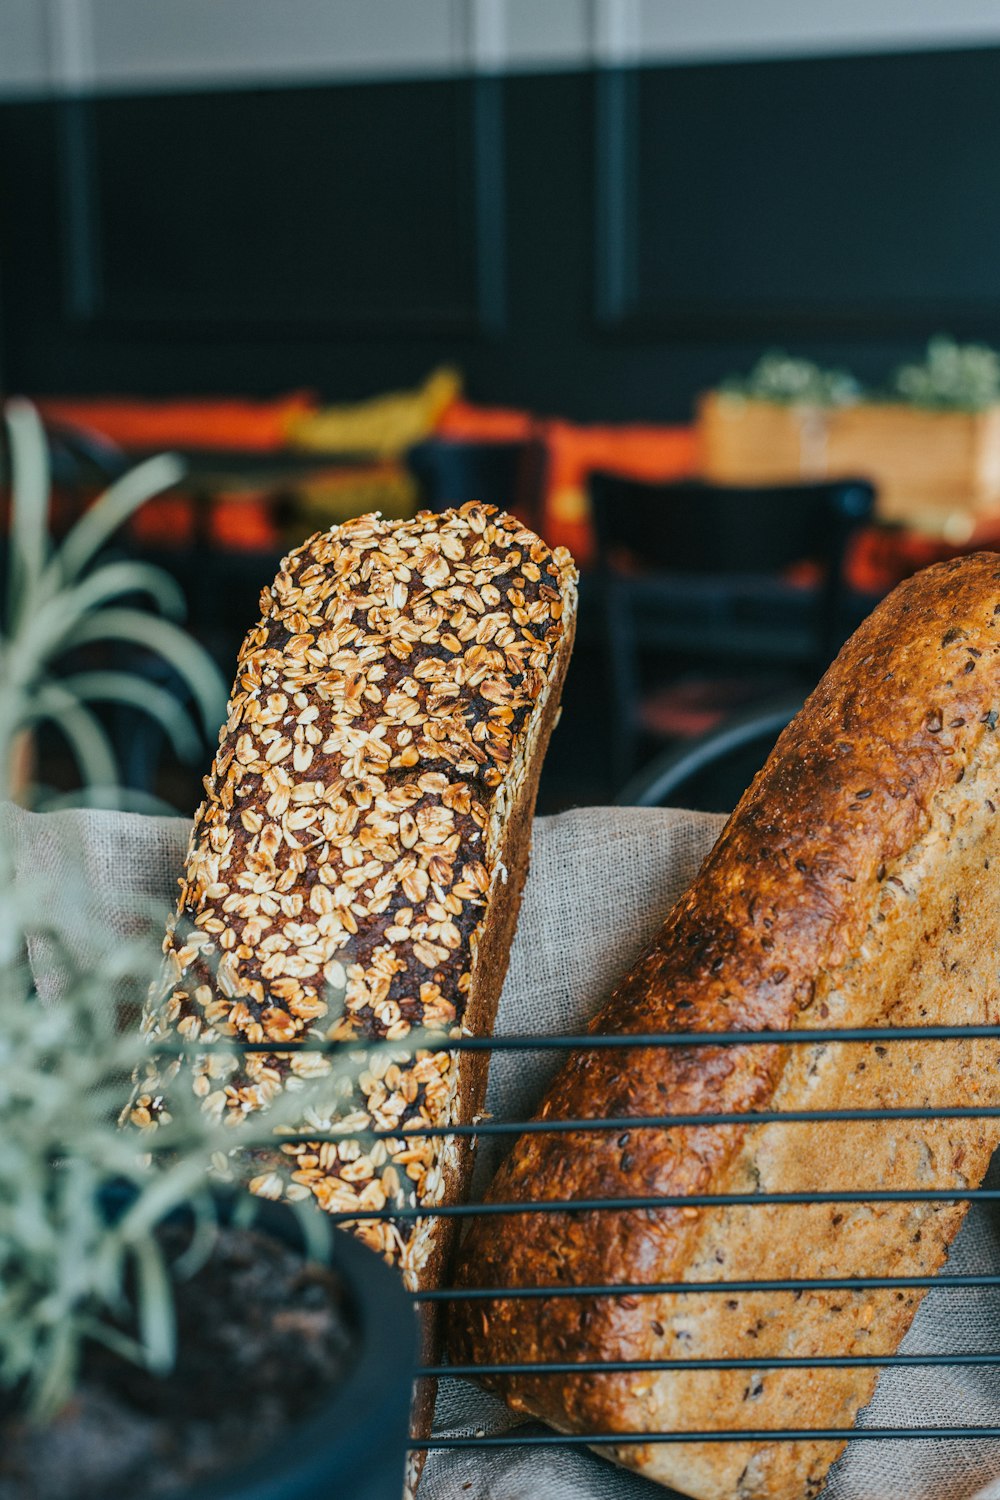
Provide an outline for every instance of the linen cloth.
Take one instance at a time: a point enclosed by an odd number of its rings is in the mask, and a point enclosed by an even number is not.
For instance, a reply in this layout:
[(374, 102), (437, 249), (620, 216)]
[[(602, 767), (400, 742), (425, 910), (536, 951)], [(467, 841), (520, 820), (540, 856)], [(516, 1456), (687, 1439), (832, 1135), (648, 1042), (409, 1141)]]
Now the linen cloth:
[[(722, 827), (722, 818), (685, 811), (593, 808), (536, 820), (530, 873), (499, 1012), (498, 1032), (579, 1030), (656, 930), (670, 906), (687, 887)], [(89, 811), (37, 815), (0, 806), (0, 835), (11, 848), (18, 880), (40, 882), (49, 893), (47, 915), (81, 956), (145, 933), (157, 943), (167, 909), (174, 901), (190, 828), (186, 820)], [(431, 1450), (421, 1485), (422, 1500), (653, 1500), (667, 1491), (584, 1450)], [(1000, 1441), (855, 1441), (831, 1473), (823, 1500), (1000, 1500)], [(886, 1370), (871, 1402), (859, 1419), (859, 1426), (1000, 1425), (1000, 1369), (984, 1366)], [(940, 1289), (929, 1292), (901, 1349), (909, 1354), (1000, 1350), (1000, 1288)], [(497, 1119), (528, 1118), (560, 1060), (559, 1053), (498, 1053), (492, 1064), (486, 1108)], [(514, 1431), (515, 1421), (498, 1399), (461, 1380), (442, 1381), (436, 1413), (436, 1433), (451, 1436)], [(1000, 1209), (974, 1204), (949, 1260), (949, 1271), (970, 1273), (1000, 1269)], [(473, 1197), (481, 1196), (505, 1147), (503, 1137), (482, 1140)], [(50, 1001), (58, 998), (43, 944), (30, 954)], [(539, 1424), (522, 1424), (523, 1435), (544, 1431)], [(88, 893), (85, 915), (81, 918), (80, 891)]]

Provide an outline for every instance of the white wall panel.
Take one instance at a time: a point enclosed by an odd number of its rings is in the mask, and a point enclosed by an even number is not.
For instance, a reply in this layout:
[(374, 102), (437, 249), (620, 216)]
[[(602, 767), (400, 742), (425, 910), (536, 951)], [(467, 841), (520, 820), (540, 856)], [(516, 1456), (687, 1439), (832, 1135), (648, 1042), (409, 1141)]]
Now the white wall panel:
[(990, 43), (1000, 41), (1000, 3), (996, 0), (863, 0), (607, 0), (611, 5), (638, 6), (638, 50), (644, 60), (661, 61), (900, 51)]
[(591, 12), (593, 0), (505, 0), (507, 12), (507, 65), (513, 68), (555, 68), (578, 67), (589, 62), (592, 48)]
[(36, 91), (48, 82), (48, 54), (43, 0), (0, 0), (0, 93), (17, 93), (23, 91)]
[(231, 87), (343, 78), (426, 76), (459, 72), (575, 68), (598, 65), (911, 50), (1000, 43), (1000, 0), (0, 0), (0, 95), (45, 91)]
[(204, 82), (243, 83), (345, 76), (391, 76), (453, 71), (462, 66), (455, 0), (91, 0), (98, 87), (151, 87)]
[(639, 0), (592, 0), (592, 18), (591, 45), (594, 59), (601, 64), (612, 66), (632, 64), (640, 61), (640, 19)]
[(460, 7), (458, 14), (458, 23), (465, 38), (465, 56), (471, 71), (496, 73), (503, 71), (507, 63), (507, 0), (464, 0), (464, 16)]

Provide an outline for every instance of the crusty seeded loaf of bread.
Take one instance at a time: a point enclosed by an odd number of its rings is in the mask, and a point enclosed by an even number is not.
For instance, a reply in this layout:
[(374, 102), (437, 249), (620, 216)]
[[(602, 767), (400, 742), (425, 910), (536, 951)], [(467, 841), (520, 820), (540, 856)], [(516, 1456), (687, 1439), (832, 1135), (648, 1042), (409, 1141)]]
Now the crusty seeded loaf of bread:
[[(1000, 1020), (1000, 555), (981, 554), (932, 567), (895, 590), (846, 645), (741, 801), (692, 887), (592, 1024), (597, 1033), (995, 1024)], [(516, 1412), (535, 1414), (565, 1433), (848, 1428), (874, 1389), (878, 1368), (766, 1368), (768, 1357), (872, 1356), (894, 1353), (924, 1293), (906, 1288), (731, 1291), (457, 1302), (451, 1329), (451, 1356), (461, 1362), (691, 1360), (691, 1369), (581, 1375), (515, 1374), (495, 1382)], [(924, 1276), (940, 1268), (968, 1205), (953, 1201), (872, 1201), (504, 1215), (474, 1222), (460, 1252), (459, 1283), (467, 1288), (805, 1278)], [(939, 1118), (652, 1128), (523, 1136), (488, 1193), (493, 1202), (623, 1196), (975, 1188), (999, 1139), (995, 1119)], [(539, 1110), (545, 1119), (701, 1113), (995, 1105), (1000, 1099), (1000, 1043), (966, 1039), (582, 1051), (568, 1057)], [(798, 1500), (818, 1494), (842, 1441), (771, 1441), (619, 1444), (600, 1452), (697, 1500)], [(763, 1369), (697, 1369), (695, 1361), (759, 1358)]]
[[(193, 1087), (207, 1112), (234, 1122), (276, 1098), (288, 1077), (310, 1078), (330, 1066), (317, 1052), (281, 1055), (280, 1044), (312, 1037), (404, 1043), (418, 1026), (462, 1036), (491, 1034), (528, 863), (532, 814), (541, 762), (556, 718), (575, 625), (576, 571), (565, 549), (551, 550), (518, 520), (481, 504), (398, 523), (367, 515), (309, 540), (287, 558), (262, 599), (262, 618), (244, 641), (226, 723), (195, 822), (175, 920), (165, 940), (168, 997), (151, 1005), (144, 1024), (155, 1049), (131, 1104), (131, 1121), (150, 1130), (178, 1087)], [(487, 1055), (405, 1049), (374, 1052), (333, 1121), (400, 1133), (398, 1138), (298, 1144), (254, 1152), (251, 1188), (265, 1197), (309, 1198), (336, 1213), (454, 1204), (466, 1194), (471, 1162), (468, 1139), (421, 1137), (416, 1126), (474, 1122), (483, 1107)], [(398, 1266), (413, 1290), (436, 1286), (449, 1259), (451, 1220), (357, 1220), (354, 1232)], [(164, 1078), (154, 1043), (173, 1034), (193, 1044), (225, 1036), (275, 1044), (275, 1051), (246, 1055), (241, 1064), (192, 1049), (183, 1067)], [(416, 1423), (425, 1431), (432, 1392), (425, 1388)], [(331, 1126), (311, 1115), (303, 1128)]]

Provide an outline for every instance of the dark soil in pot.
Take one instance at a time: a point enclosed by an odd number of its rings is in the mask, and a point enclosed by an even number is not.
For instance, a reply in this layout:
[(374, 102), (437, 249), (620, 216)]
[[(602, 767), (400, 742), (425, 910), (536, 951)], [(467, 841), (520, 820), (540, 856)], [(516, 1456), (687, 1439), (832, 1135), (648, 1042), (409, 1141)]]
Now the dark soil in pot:
[[(76, 1397), (51, 1426), (38, 1430), (13, 1413), (0, 1420), (0, 1500), (107, 1500), (110, 1496), (141, 1495), (147, 1500), (180, 1495), (208, 1478), (245, 1464), (255, 1453), (270, 1447), (324, 1404), (349, 1373), (357, 1348), (344, 1289), (332, 1269), (304, 1262), (300, 1253), (252, 1229), (221, 1229), (211, 1257), (192, 1278), (175, 1283), (178, 1354), (175, 1370), (166, 1378), (153, 1377), (97, 1345), (89, 1345)], [(171, 1256), (183, 1250), (190, 1234), (178, 1226), (164, 1231)]]

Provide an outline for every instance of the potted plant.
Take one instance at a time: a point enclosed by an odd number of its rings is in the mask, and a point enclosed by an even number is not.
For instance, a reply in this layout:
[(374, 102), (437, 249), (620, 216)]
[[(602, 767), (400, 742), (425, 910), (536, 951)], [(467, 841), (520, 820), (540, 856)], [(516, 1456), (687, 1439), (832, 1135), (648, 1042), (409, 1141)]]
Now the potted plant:
[(879, 518), (904, 523), (958, 541), (966, 540), (980, 520), (1000, 514), (1000, 355), (988, 346), (932, 337), (922, 360), (902, 365), (892, 375), (884, 391), (864, 393), (853, 377), (775, 352), (764, 355), (747, 377), (730, 379), (700, 399), (698, 423), (704, 477), (715, 482), (745, 485), (795, 483), (832, 478), (867, 478), (876, 485)]
[(939, 336), (930, 340), (923, 359), (896, 368), (885, 391), (844, 412), (829, 443), (830, 471), (870, 477), (877, 485), (880, 517), (931, 527), (944, 525), (950, 517), (965, 515), (971, 524), (1000, 510), (1000, 354), (987, 346)]
[[(145, 1495), (210, 1500), (381, 1500), (401, 1494), (416, 1330), (412, 1304), (396, 1274), (309, 1205), (263, 1204), (232, 1184), (229, 1131), (180, 1102), (149, 1156), (146, 1138), (115, 1122), (146, 1049), (135, 1027), (120, 1026), (121, 1008), (156, 975), (161, 917), (130, 897), (129, 871), (120, 872), (121, 902), (129, 903), (130, 939), (78, 941), (92, 908), (84, 866), (61, 867), (55, 882), (42, 837), (26, 856), (24, 824), (0, 809), (0, 1464), (1, 1500), (91, 1500), (140, 1488)], [(56, 720), (77, 752), (86, 790), (113, 797), (113, 755), (86, 699), (111, 693), (139, 703), (142, 683), (118, 674), (82, 682), (54, 675), (61, 646), (120, 632), (165, 651), (188, 677), (207, 717), (217, 710), (214, 669), (175, 624), (106, 601), (139, 588), (161, 602), (171, 591), (155, 570), (92, 562), (101, 543), (140, 500), (178, 473), (167, 461), (118, 483), (53, 553), (44, 532), (47, 484), (41, 431), (31, 410), (20, 403), (8, 414), (15, 473), (10, 548), (12, 579), (0, 652), (0, 764), (10, 789), (19, 736), (44, 713)], [(262, 1140), (285, 1123), (277, 1109), (262, 1119)], [(174, 705), (159, 703), (162, 721), (177, 731)]]
[(861, 394), (857, 381), (845, 371), (824, 369), (812, 362), (775, 350), (764, 353), (746, 377), (732, 377), (701, 397), (698, 407), (698, 427), (703, 477), (719, 484), (758, 485), (799, 482), (827, 477), (829, 470), (829, 445), (831, 430), (843, 412), (853, 409)]

